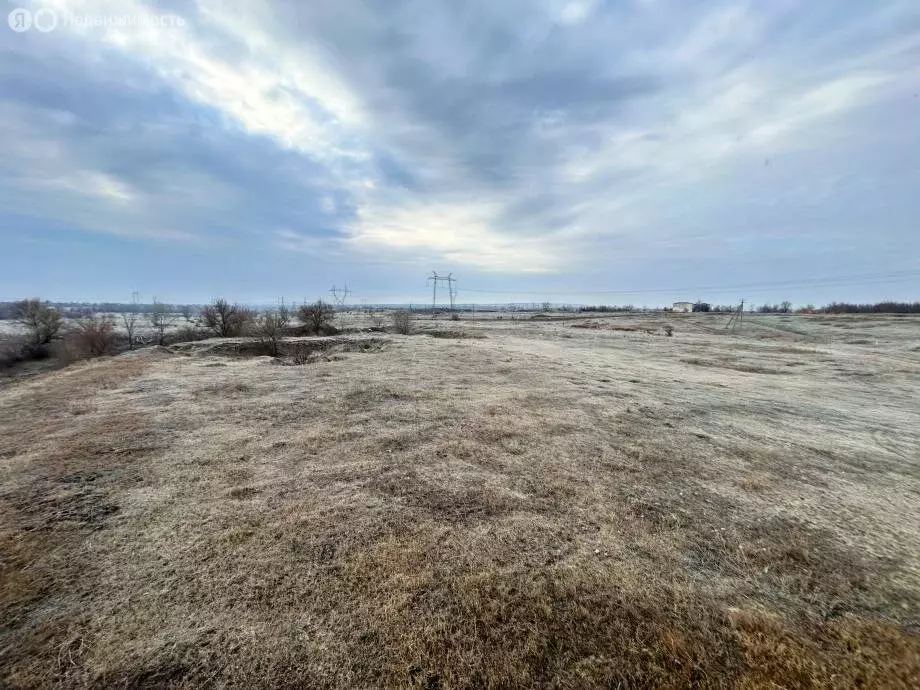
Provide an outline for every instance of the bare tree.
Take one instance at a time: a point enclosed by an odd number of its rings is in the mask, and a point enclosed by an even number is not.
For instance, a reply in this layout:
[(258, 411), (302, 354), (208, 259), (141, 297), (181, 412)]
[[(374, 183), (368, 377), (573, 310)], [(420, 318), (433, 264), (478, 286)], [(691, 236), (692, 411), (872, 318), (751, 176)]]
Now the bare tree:
[(255, 317), (255, 312), (252, 310), (220, 298), (215, 300), (201, 310), (201, 315), (204, 325), (211, 330), (219, 337), (234, 337), (244, 333)]
[(335, 313), (332, 306), (322, 300), (319, 300), (311, 304), (305, 304), (300, 307), (298, 311), (298, 317), (303, 324), (313, 333), (320, 334), (329, 326), (335, 317)]
[(180, 313), (186, 322), (191, 322), (192, 312), (192, 307), (189, 305), (181, 305), (180, 309)]
[(286, 318), (278, 313), (266, 312), (256, 318), (254, 324), (254, 332), (262, 344), (268, 347), (273, 357), (279, 357), (279, 345), (284, 335), (284, 331), (286, 324)]
[(135, 346), (135, 337), (137, 322), (137, 313), (133, 311), (129, 312), (123, 312), (121, 315), (123, 324), (128, 338), (129, 348), (133, 350)]
[(149, 317), (151, 325), (157, 333), (157, 345), (165, 345), (165, 331), (175, 323), (175, 315), (172, 306), (160, 302), (154, 296)]
[(29, 340), (32, 345), (46, 345), (59, 335), (62, 326), (61, 313), (49, 304), (35, 297), (31, 299), (25, 299), (13, 305), (13, 318), (29, 330)]

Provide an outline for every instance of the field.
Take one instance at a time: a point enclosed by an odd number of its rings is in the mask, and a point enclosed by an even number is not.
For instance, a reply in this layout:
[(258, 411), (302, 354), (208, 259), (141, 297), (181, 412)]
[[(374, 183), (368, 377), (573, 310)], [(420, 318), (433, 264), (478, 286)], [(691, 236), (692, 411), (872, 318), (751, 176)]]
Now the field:
[(918, 687), (920, 679), (920, 317), (753, 315), (733, 334), (716, 315), (464, 315), (459, 321), (420, 318), (413, 336), (367, 331), (360, 315), (350, 314), (344, 335), (290, 341), (280, 361), (260, 355), (247, 340), (213, 340), (135, 351), (0, 384), (0, 686), (235, 687), (619, 687)]

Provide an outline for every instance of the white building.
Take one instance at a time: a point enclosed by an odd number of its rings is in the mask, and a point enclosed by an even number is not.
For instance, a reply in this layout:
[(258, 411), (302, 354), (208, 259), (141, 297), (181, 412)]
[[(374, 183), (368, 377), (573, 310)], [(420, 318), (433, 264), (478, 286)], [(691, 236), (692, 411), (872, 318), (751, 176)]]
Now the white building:
[(674, 302), (671, 309), (675, 312), (682, 312), (689, 313), (693, 311), (693, 302)]

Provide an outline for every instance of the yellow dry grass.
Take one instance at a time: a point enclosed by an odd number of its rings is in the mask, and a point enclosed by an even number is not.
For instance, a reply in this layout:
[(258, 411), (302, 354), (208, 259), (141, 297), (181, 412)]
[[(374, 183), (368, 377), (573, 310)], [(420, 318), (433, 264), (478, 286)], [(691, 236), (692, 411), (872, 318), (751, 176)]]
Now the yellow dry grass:
[(657, 320), (598, 320), (621, 328), (572, 329), (570, 324), (486, 319), (434, 324), (437, 335), (338, 338), (333, 349), (302, 366), (284, 366), (227, 341), (153, 350), (78, 365), (6, 386), (0, 393), (0, 683), (13, 687), (254, 687), (688, 687), (916, 687), (920, 678), (920, 456), (920, 354), (913, 350), (920, 323), (872, 326), (885, 347), (845, 343), (835, 321), (754, 323), (744, 336), (724, 335), (713, 318), (675, 319), (675, 338), (666, 338)]

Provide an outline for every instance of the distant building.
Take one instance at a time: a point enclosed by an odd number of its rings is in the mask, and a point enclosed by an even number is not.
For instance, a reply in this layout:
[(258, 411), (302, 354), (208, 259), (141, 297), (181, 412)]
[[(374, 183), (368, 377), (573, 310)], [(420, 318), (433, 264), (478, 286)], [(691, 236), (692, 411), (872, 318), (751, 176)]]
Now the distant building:
[(682, 312), (689, 313), (693, 311), (694, 303), (690, 302), (674, 302), (672, 308), (673, 312)]

